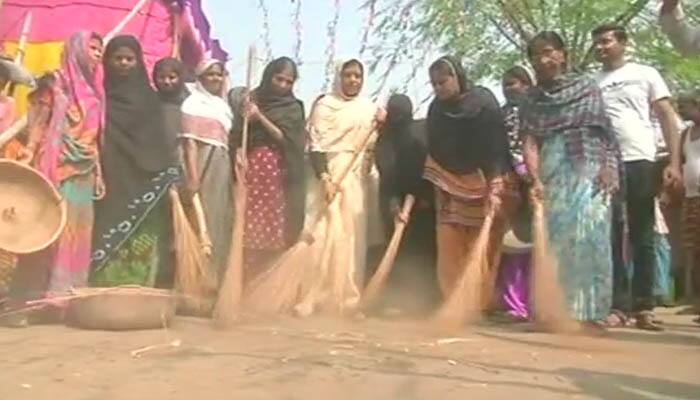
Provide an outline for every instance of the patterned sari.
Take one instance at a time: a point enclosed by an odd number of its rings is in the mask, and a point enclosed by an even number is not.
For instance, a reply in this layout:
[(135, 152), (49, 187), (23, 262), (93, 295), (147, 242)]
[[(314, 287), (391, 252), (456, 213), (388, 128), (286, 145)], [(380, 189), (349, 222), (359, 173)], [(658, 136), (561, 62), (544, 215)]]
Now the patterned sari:
[(62, 69), (54, 74), (55, 82), (49, 90), (40, 94), (42, 101), (35, 102), (30, 113), (30, 135), (42, 135), (34, 165), (54, 184), (67, 203), (67, 224), (59, 239), (47, 250), (21, 258), (20, 267), (23, 271), (13, 284), (13, 297), (39, 298), (48, 273), (48, 295), (62, 295), (72, 288), (86, 286), (89, 272), (93, 221), (93, 204), (98, 153), (98, 142), (104, 114), (104, 102), (98, 82), (100, 74), (99, 66), (92, 66), (88, 52), (88, 44), (93, 35), (88, 32), (81, 32), (72, 36), (66, 43), (63, 55)]
[(612, 303), (611, 202), (609, 191), (600, 186), (602, 176), (607, 176), (613, 188), (618, 185), (618, 170), (620, 162), (620, 155), (616, 140), (610, 129), (610, 123), (605, 113), (601, 93), (595, 84), (588, 79), (569, 75), (561, 77), (553, 87), (534, 89), (521, 109), (521, 130), (526, 135), (531, 135), (538, 141), (540, 164), (540, 178), (544, 186), (545, 215), (549, 234), (549, 245), (558, 260), (560, 283), (563, 289), (571, 317), (580, 321), (596, 321), (604, 319), (609, 313)]

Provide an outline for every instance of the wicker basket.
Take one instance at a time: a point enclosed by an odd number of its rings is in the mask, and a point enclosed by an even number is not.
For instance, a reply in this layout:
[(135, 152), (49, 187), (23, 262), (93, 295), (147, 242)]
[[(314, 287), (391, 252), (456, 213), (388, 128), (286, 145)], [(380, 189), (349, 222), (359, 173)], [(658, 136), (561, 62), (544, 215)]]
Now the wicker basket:
[(78, 328), (100, 330), (134, 330), (157, 329), (167, 327), (175, 314), (175, 297), (172, 291), (134, 286), (123, 286), (112, 288), (91, 288), (75, 290), (75, 298), (71, 299), (67, 311), (66, 320), (69, 324)]

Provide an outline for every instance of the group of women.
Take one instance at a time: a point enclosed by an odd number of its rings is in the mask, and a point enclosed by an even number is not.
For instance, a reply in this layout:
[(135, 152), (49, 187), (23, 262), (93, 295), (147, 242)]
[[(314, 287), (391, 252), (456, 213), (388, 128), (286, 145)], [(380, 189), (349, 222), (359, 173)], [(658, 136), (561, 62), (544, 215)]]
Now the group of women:
[[(296, 64), (284, 56), (266, 66), (259, 86), (248, 92), (243, 87), (229, 90), (223, 62), (205, 60), (197, 67), (195, 84), (185, 84), (187, 72), (176, 59), (162, 59), (154, 68), (152, 89), (137, 39), (123, 35), (110, 40), (102, 54), (102, 38), (92, 33), (77, 33), (66, 43), (61, 70), (46, 77), (31, 99), (29, 139), (23, 156), (53, 183), (68, 202), (68, 223), (58, 242), (46, 251), (24, 258), (14, 285), (24, 296), (59, 296), (74, 286), (132, 284), (171, 287), (173, 279), (173, 234), (168, 212), (168, 190), (178, 190), (185, 199), (201, 198), (211, 241), (210, 273), (221, 280), (228, 265), (237, 185), (245, 185), (247, 196), (243, 239), (246, 279), (255, 278), (298, 240), (313, 240), (306, 270), (311, 271), (295, 310), (305, 316), (321, 310), (344, 315), (355, 313), (362, 293), (375, 222), (410, 222), (396, 271), (400, 276), (403, 264), (421, 264), (414, 272), (428, 281), (435, 275), (442, 296), (449, 296), (487, 215), (493, 218), (488, 258), (492, 269), (483, 283), (492, 294), (504, 236), (528, 197), (545, 201), (550, 241), (562, 267), (559, 275), (572, 317), (584, 322), (604, 319), (611, 301), (610, 195), (617, 187), (617, 149), (596, 85), (567, 71), (565, 43), (552, 31), (534, 37), (527, 52), (538, 79), (536, 87), (514, 72), (505, 93), (518, 110), (505, 117), (492, 92), (469, 81), (458, 58), (442, 57), (430, 66), (429, 74), (435, 93), (426, 121), (414, 121), (411, 101), (404, 95), (393, 95), (384, 109), (362, 95), (366, 68), (357, 58), (338, 63), (332, 91), (316, 99), (306, 119), (304, 104), (292, 94), (298, 75)], [(399, 206), (409, 193), (417, 199), (412, 212), (405, 216)], [(245, 158), (239, 153), (244, 119), (250, 128)], [(378, 169), (380, 196), (373, 190)], [(371, 213), (380, 204), (383, 218)]]

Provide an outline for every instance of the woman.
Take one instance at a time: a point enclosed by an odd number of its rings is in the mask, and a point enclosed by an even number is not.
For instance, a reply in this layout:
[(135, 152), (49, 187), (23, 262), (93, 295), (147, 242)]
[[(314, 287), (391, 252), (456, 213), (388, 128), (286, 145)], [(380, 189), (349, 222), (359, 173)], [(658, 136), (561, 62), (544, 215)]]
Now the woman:
[[(10, 298), (20, 303), (45, 296), (52, 297), (66, 295), (71, 289), (87, 286), (90, 261), (93, 220), (93, 200), (102, 197), (105, 193), (99, 161), (99, 143), (104, 113), (104, 103), (99, 80), (101, 69), (102, 39), (96, 33), (80, 32), (73, 35), (65, 44), (60, 70), (46, 75), (40, 79), (38, 88), (30, 95), (31, 105), (28, 116), (29, 120), (27, 145), (21, 150), (20, 159), (31, 164), (56, 186), (67, 204), (67, 220), (64, 230), (55, 243), (46, 250), (33, 254), (21, 257), (10, 290)], [(23, 315), (17, 315), (16, 320), (9, 322), (15, 326), (26, 326), (27, 318)], [(65, 304), (57, 301), (56, 306), (61, 307)]]
[[(360, 94), (364, 81), (364, 66), (359, 60), (353, 59), (338, 64), (332, 92), (320, 98), (315, 102), (308, 125), (310, 157), (318, 180), (316, 184), (323, 195), (308, 207), (311, 213), (306, 217), (315, 240), (309, 262), (309, 285), (303, 289), (302, 302), (296, 307), (299, 315), (310, 315), (318, 308), (341, 315), (354, 312), (359, 300), (364, 276), (367, 245), (368, 208), (366, 191), (372, 162), (365, 144), (370, 143), (379, 121), (383, 120), (383, 112), (370, 100)], [(345, 176), (341, 176), (350, 165), (352, 170)], [(359, 151), (359, 158), (353, 163), (354, 153)], [(325, 216), (317, 225), (320, 216)]]
[[(156, 62), (153, 71), (153, 81), (156, 87), (165, 129), (169, 141), (177, 141), (179, 136), (182, 132), (182, 114), (181, 110), (182, 104), (190, 94), (185, 84), (185, 69), (183, 63), (175, 58), (164, 58)], [(174, 280), (174, 267), (175, 263), (173, 241), (173, 230), (172, 223), (168, 222), (159, 238), (160, 261), (156, 281), (156, 287), (172, 287)], [(182, 168), (182, 154), (178, 145), (177, 154), (178, 165)]]
[(97, 203), (94, 236), (92, 281), (99, 286), (109, 286), (125, 284), (154, 286), (160, 265), (162, 237), (167, 231), (168, 217), (167, 190), (179, 177), (176, 154), (176, 140), (165, 130), (158, 96), (150, 86), (140, 44), (134, 36), (117, 36), (110, 41), (105, 52), (105, 89), (107, 101), (105, 138), (103, 148), (102, 162), (107, 193), (105, 198)]
[(209, 270), (213, 278), (222, 279), (226, 270), (231, 243), (234, 207), (233, 188), (233, 171), (231, 159), (229, 155), (229, 136), (233, 121), (231, 109), (224, 98), (226, 91), (226, 72), (222, 61), (210, 59), (201, 62), (196, 69), (197, 83), (193, 86), (191, 94), (182, 105), (183, 121), (183, 132), (180, 136), (183, 144), (187, 191), (192, 195), (196, 193), (200, 195), (212, 246), (209, 261)]
[(533, 178), (532, 193), (534, 201), (544, 201), (550, 247), (560, 265), (559, 278), (571, 318), (584, 322), (601, 322), (609, 313), (612, 301), (611, 206), (611, 195), (617, 190), (619, 153), (616, 139), (610, 128), (610, 122), (605, 113), (601, 92), (593, 82), (583, 76), (567, 73), (567, 54), (564, 42), (556, 32), (543, 32), (533, 37), (528, 46), (528, 56), (536, 72), (538, 83), (521, 106), (521, 131), (525, 138), (524, 149), (527, 166)]
[[(528, 243), (531, 239), (530, 231), (531, 221), (531, 210), (527, 201), (523, 201), (511, 221), (511, 231), (506, 236), (498, 282), (501, 303), (510, 318), (517, 321), (527, 320), (530, 314), (529, 305), (529, 290), (531, 247)], [(502, 78), (502, 86), (506, 101), (506, 105), (502, 109), (505, 119), (513, 168), (518, 176), (522, 195), (526, 191), (529, 176), (522, 152), (522, 140), (519, 128), (519, 104), (533, 85), (532, 79), (529, 72), (520, 66), (515, 66), (506, 71)]]
[(429, 70), (435, 95), (428, 112), (429, 157), (426, 162), (424, 177), (435, 185), (437, 218), (438, 279), (444, 298), (448, 297), (460, 276), (464, 262), (478, 235), (485, 217), (489, 213), (495, 214), (495, 221), (491, 231), (488, 258), (491, 271), (484, 278), (484, 304), (490, 300), (500, 256), (501, 245), (505, 229), (505, 217), (517, 196), (517, 188), (513, 177), (506, 131), (498, 102), (488, 89), (475, 86), (468, 80), (460, 63), (452, 57), (442, 57), (433, 63)]
[(303, 103), (293, 95), (293, 86), (298, 77), (296, 64), (289, 58), (283, 57), (270, 62), (264, 70), (261, 83), (251, 94), (251, 101), (246, 104), (246, 111), (250, 125), (250, 137), (248, 142), (246, 179), (248, 196), (244, 237), (245, 259), (249, 273), (246, 279), (253, 277), (266, 265), (288, 247), (297, 241), (303, 227), (305, 202), (304, 169), (305, 121)]
[[(380, 195), (382, 214), (385, 226), (391, 227), (398, 221), (408, 222), (400, 250), (395, 261), (396, 265), (390, 283), (396, 290), (389, 293), (388, 303), (393, 306), (405, 307), (405, 296), (412, 296), (411, 306), (417, 307), (416, 311), (422, 311), (432, 307), (437, 290), (434, 271), (436, 253), (435, 246), (435, 222), (434, 195), (432, 185), (422, 177), (427, 153), (427, 132), (425, 120), (413, 120), (413, 105), (407, 96), (400, 94), (390, 96), (387, 105), (387, 120), (380, 133), (376, 147), (376, 161), (380, 176)], [(416, 198), (412, 212), (408, 215), (401, 214), (402, 205), (408, 194)]]

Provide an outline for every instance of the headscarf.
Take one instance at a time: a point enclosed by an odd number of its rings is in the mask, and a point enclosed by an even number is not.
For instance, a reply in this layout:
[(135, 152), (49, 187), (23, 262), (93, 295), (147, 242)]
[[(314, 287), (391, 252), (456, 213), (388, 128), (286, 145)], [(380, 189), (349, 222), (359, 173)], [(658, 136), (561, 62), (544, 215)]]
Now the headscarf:
[[(591, 158), (595, 158), (601, 167), (606, 169), (617, 178), (613, 184), (624, 184), (622, 177), (623, 165), (618, 140), (612, 129), (610, 120), (605, 110), (603, 96), (598, 86), (590, 78), (573, 73), (569, 73), (556, 78), (553, 83), (545, 88), (537, 86), (530, 90), (526, 99), (520, 107), (520, 128), (522, 133), (533, 136), (541, 140), (558, 135), (565, 135), (567, 144), (565, 147), (568, 157), (579, 166)], [(594, 144), (593, 137), (602, 138), (602, 148)]]
[[(71, 36), (65, 44), (62, 56), (61, 70), (54, 75), (56, 80), (51, 87), (52, 95), (52, 106), (50, 119), (44, 135), (38, 162), (38, 167), (52, 183), (57, 184), (74, 175), (86, 173), (93, 170), (97, 158), (98, 142), (104, 119), (104, 100), (100, 83), (102, 72), (100, 64), (91, 67), (89, 51), (89, 41), (99, 36), (91, 32), (81, 31)], [(63, 157), (66, 153), (70, 153), (70, 157)]]
[(408, 193), (415, 194), (421, 185), (425, 160), (427, 153), (427, 134), (424, 121), (413, 121), (413, 106), (410, 98), (402, 94), (394, 94), (389, 99), (387, 106), (387, 120), (379, 136), (375, 150), (377, 166), (381, 175), (383, 192), (390, 191), (401, 198)]
[(488, 176), (500, 175), (510, 169), (510, 156), (508, 150), (508, 140), (499, 104), (492, 92), (485, 88), (472, 85), (459, 62), (454, 57), (444, 56), (435, 63), (445, 63), (459, 82), (460, 96), (457, 101), (433, 99), (428, 112), (429, 150), (430, 156), (443, 168), (452, 173), (460, 175), (474, 172), (479, 168)]
[(287, 209), (288, 230), (286, 234), (289, 243), (296, 242), (299, 234), (303, 228), (305, 205), (305, 163), (304, 154), (306, 138), (305, 131), (305, 115), (303, 103), (296, 98), (292, 90), (282, 94), (276, 94), (272, 88), (273, 75), (283, 71), (287, 68), (292, 68), (296, 78), (297, 69), (293, 60), (287, 57), (281, 57), (270, 62), (265, 68), (259, 85), (251, 94), (251, 98), (255, 102), (262, 114), (283, 132), (284, 139), (281, 143), (273, 140), (262, 125), (258, 122), (252, 123), (250, 127), (250, 146), (266, 145), (280, 150), (283, 158), (286, 172), (285, 178), (285, 190)]
[(155, 84), (156, 78), (160, 70), (168, 68), (174, 70), (180, 78), (178, 86), (171, 92), (158, 91), (158, 94), (162, 102), (181, 105), (189, 95), (189, 92), (185, 84), (185, 70), (184, 65), (180, 60), (171, 57), (167, 57), (156, 62), (153, 69), (152, 79)]
[[(141, 46), (135, 37), (127, 35), (114, 37), (107, 45), (104, 56), (105, 70), (105, 86), (107, 101), (106, 151), (118, 151), (130, 158), (138, 167), (147, 172), (157, 172), (175, 164), (176, 142), (167, 133), (163, 123), (159, 98), (151, 86), (144, 62)], [(131, 49), (136, 55), (137, 64), (127, 76), (121, 76), (112, 71), (109, 62), (113, 53), (123, 47)], [(110, 145), (119, 148), (110, 150)]]
[(342, 90), (342, 73), (345, 67), (352, 62), (359, 64), (364, 72), (361, 62), (354, 58), (345, 61), (341, 61), (336, 64), (335, 75), (332, 91), (317, 100), (312, 111), (307, 129), (310, 137), (310, 151), (315, 152), (348, 152), (356, 151), (357, 147), (366, 136), (369, 131), (373, 129), (377, 106), (360, 92), (357, 96), (351, 97), (346, 96)]
[(182, 137), (200, 141), (215, 146), (228, 147), (228, 138), (233, 122), (233, 113), (228, 103), (224, 98), (227, 92), (226, 82), (222, 88), (222, 93), (216, 95), (208, 92), (201, 82), (202, 77), (213, 65), (224, 65), (220, 60), (208, 59), (201, 62), (196, 69), (197, 82), (193, 86), (191, 95), (186, 99), (182, 106), (183, 118), (183, 132)]

